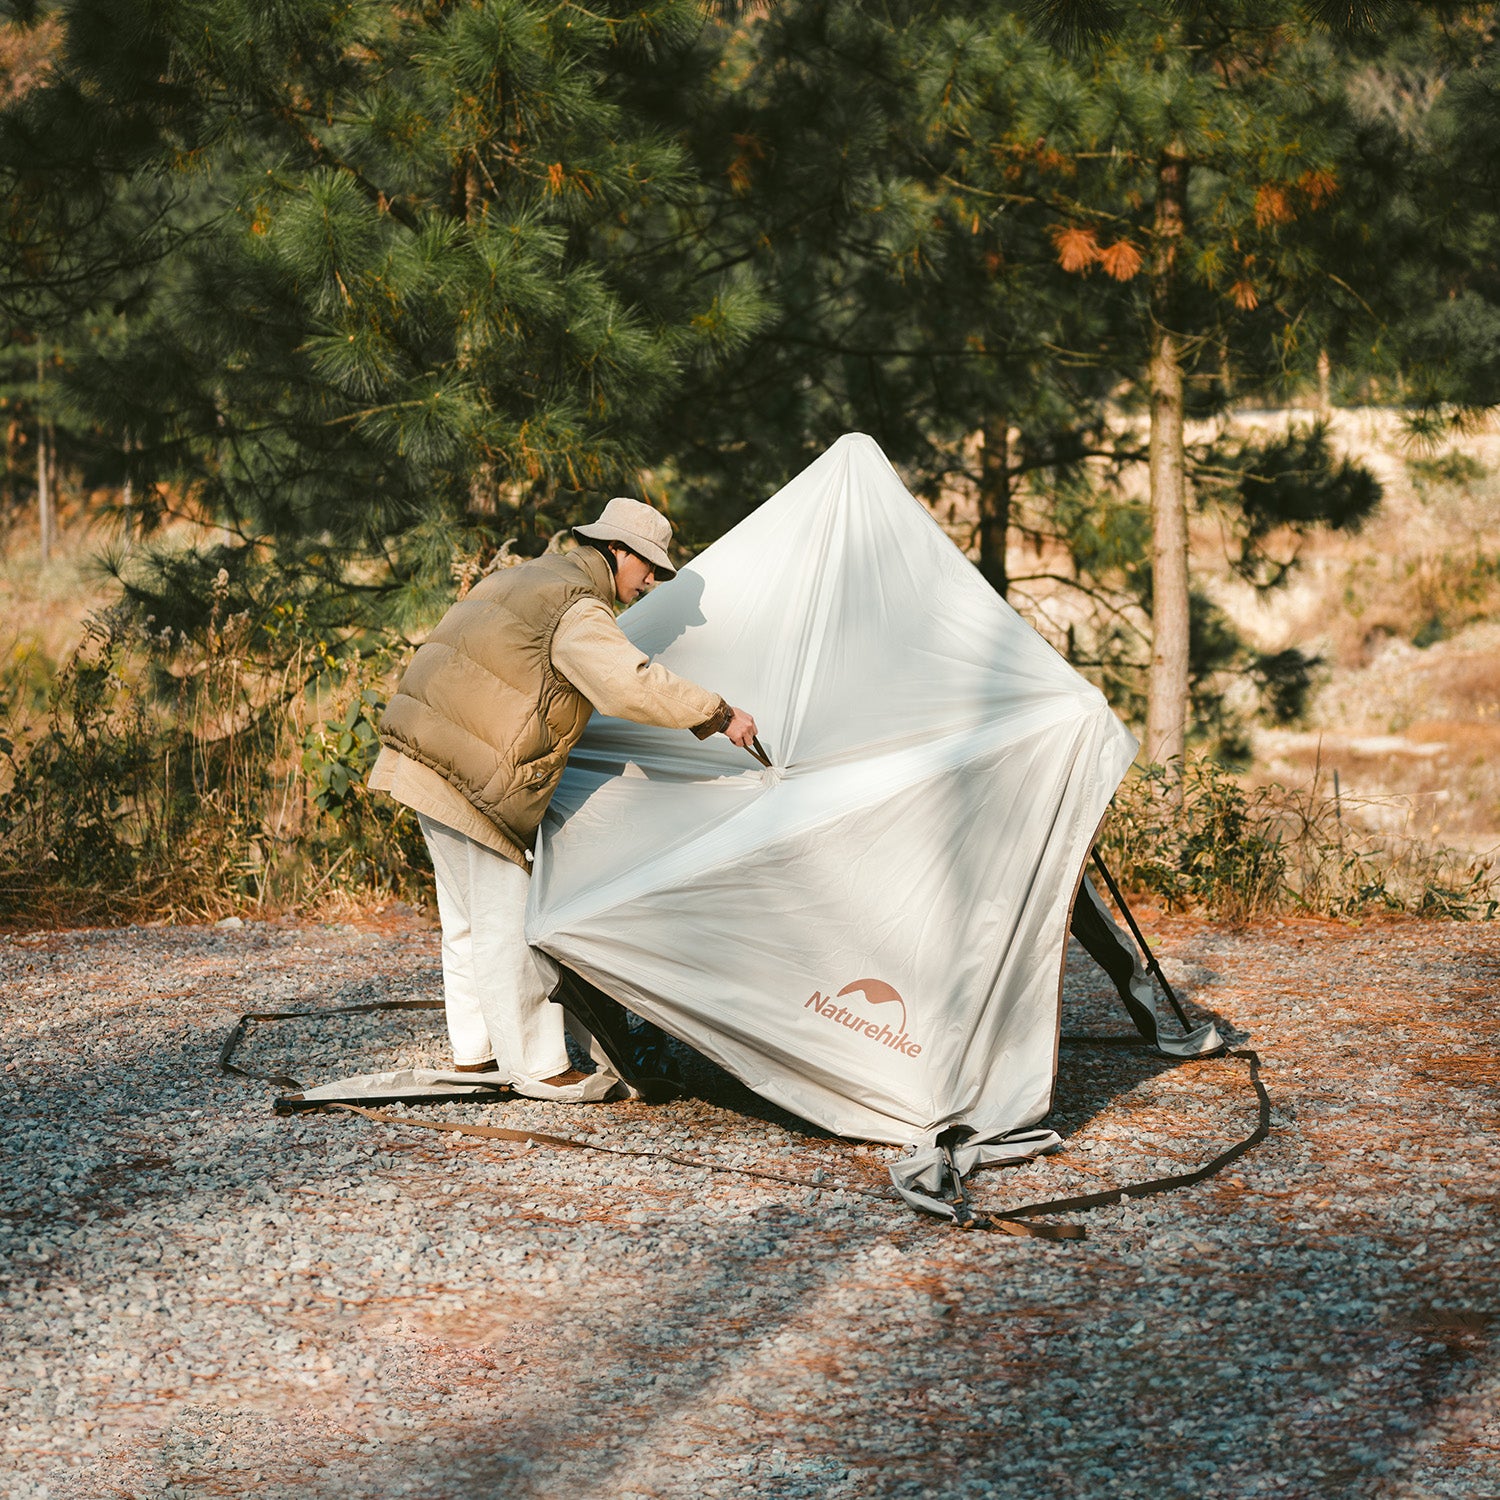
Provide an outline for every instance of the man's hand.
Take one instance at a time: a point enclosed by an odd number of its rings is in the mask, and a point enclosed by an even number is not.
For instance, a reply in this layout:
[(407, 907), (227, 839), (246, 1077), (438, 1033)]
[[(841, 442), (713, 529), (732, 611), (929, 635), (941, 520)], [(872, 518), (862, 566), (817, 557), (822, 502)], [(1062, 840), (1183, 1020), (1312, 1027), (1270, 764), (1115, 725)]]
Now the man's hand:
[(723, 732), (733, 743), (742, 748), (749, 749), (757, 734), (757, 726), (752, 716), (737, 708), (732, 708), (730, 721)]

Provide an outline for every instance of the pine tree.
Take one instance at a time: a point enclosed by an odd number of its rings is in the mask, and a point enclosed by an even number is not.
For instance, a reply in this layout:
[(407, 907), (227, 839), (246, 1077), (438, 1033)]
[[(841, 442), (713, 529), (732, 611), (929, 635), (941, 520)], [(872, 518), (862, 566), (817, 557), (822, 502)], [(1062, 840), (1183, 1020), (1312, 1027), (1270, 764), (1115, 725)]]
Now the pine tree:
[[(376, 0), (310, 0), (293, 8), (260, 0), (80, 0), (66, 10), (67, 50), (57, 78), (10, 121), (4, 141), (14, 181), (26, 171), (19, 146), (71, 111), (72, 183), (128, 184), (119, 212), (101, 212), (113, 235), (148, 191), (169, 197), (168, 239), (119, 296), (126, 327), (77, 366), (73, 396), (117, 437), (140, 494), (223, 522), (228, 540), (196, 570), (171, 559), (172, 594), (225, 564), (239, 589), (270, 599), (304, 596), (337, 617), (372, 619), (395, 591), (411, 617), (446, 589), (451, 558), (498, 529), (538, 545), (637, 468), (649, 418), (704, 350), (731, 342), (756, 311), (655, 250), (675, 235), (694, 182), (683, 148), (633, 106), (637, 83), (691, 45), (704, 24), (700, 8), (683, 0), (561, 9), (520, 0), (394, 7)], [(61, 195), (36, 191), (32, 248), (79, 241)], [(129, 284), (131, 266), (112, 266), (109, 285)], [(638, 295), (648, 269), (655, 279), (649, 302)]]
[[(698, 163), (706, 187), (720, 184), (710, 229), (752, 268), (777, 313), (692, 405), (672, 408), (660, 445), (687, 494), (698, 497), (707, 533), (847, 428), (873, 432), (916, 490), (935, 501), (963, 488), (974, 498), (976, 561), (997, 589), (1008, 590), (1007, 535), (1018, 518), (1040, 545), (1065, 545), (1100, 621), (1091, 655), (1108, 678), (1114, 661), (1141, 654), (1125, 633), (1131, 596), (1156, 615), (1158, 648), (1176, 638), (1179, 692), (1205, 684), (1232, 640), (1187, 585), (1184, 416), (1221, 408), (1228, 398), (1297, 379), (1305, 350), (1282, 337), (1290, 330), (1315, 351), (1335, 342), (1337, 316), (1362, 300), (1316, 281), (1315, 253), (1334, 238), (1331, 185), (1302, 163), (1299, 186), (1254, 197), (1267, 171), (1259, 136), (1233, 143), (1245, 207), (1211, 227), (1219, 252), (1249, 225), (1258, 236), (1286, 241), (1265, 264), (1264, 306), (1249, 281), (1209, 286), (1195, 260), (1180, 277), (1178, 259), (1196, 256), (1202, 232), (1170, 194), (1154, 209), (1159, 146), (1107, 139), (1105, 115), (1122, 131), (1154, 128), (1163, 81), (1149, 69), (1138, 79), (1125, 39), (1113, 58), (1064, 56), (1027, 24), (1033, 7), (1013, 4), (863, 6), (826, 0), (780, 9), (730, 38), (724, 95), (695, 106), (706, 121)], [(1154, 472), (1159, 493), (1175, 487), (1175, 504), (1157, 506), (1158, 521), (1179, 520), (1174, 568), (1140, 569), (1135, 511), (1110, 491), (1123, 470), (1148, 458), (1127, 409), (1149, 387), (1155, 350), (1157, 384), (1176, 379), (1171, 401), (1158, 404)], [(1324, 512), (1355, 524), (1349, 495), (1378, 496), (1314, 443), (1301, 472), (1303, 499), (1322, 483)], [(1330, 155), (1346, 148), (1335, 78), (1284, 131), (1320, 122)], [(1267, 95), (1218, 101), (1213, 80), (1193, 86), (1232, 117), (1267, 105)], [(1188, 331), (1170, 362), (1151, 338), (1170, 312)], [(1241, 510), (1245, 561), (1268, 538), (1249, 510)], [(1285, 211), (1295, 193), (1324, 213), (1315, 226)], [(1262, 480), (1212, 490), (1237, 509)], [(1254, 454), (1235, 451), (1236, 474), (1252, 471)], [(1202, 452), (1204, 472), (1216, 471), (1220, 454)], [(1187, 164), (1167, 171), (1185, 187)]]
[(1005, 543), (1019, 487), (1075, 469), (1100, 437), (1108, 375), (1055, 358), (1057, 345), (1094, 340), (1109, 300), (1084, 295), (1057, 271), (1044, 207), (1005, 182), (1003, 192), (975, 180), (973, 166), (1013, 117), (1017, 78), (1050, 59), (1013, 17), (953, 17), (950, 7), (927, 3), (868, 5), (816, 0), (767, 12), (725, 38), (721, 88), (706, 90), (692, 106), (700, 178), (706, 186), (705, 233), (742, 266), (775, 311), (752, 340), (718, 369), (692, 402), (671, 407), (658, 442), (703, 534), (710, 533), (847, 429), (874, 434), (915, 490), (934, 502), (966, 489), (975, 504), (974, 547), (981, 570), (1002, 593), (1009, 587)]
[[(1117, 278), (1135, 306), (1131, 328), (1100, 355), (1130, 381), (1149, 414), (1152, 527), (1152, 659), (1145, 753), (1156, 762), (1179, 758), (1185, 745), (1193, 610), (1186, 542), (1190, 459), (1184, 421), (1254, 392), (1284, 392), (1307, 380), (1333, 340), (1376, 336), (1400, 262), (1371, 245), (1367, 222), (1346, 211), (1346, 194), (1371, 182), (1370, 140), (1351, 110), (1347, 85), (1361, 52), (1379, 40), (1332, 31), (1329, 24), (1395, 26), (1390, 7), (1303, 5), (1290, 0), (1203, 4), (1084, 4), (1082, 0), (1039, 0), (1026, 10), (1056, 37), (1087, 45), (1067, 56), (1018, 120), (1014, 146), (1041, 141), (1055, 156), (1058, 265), (1075, 275)], [(1305, 469), (1299, 524), (1356, 524), (1379, 498), (1379, 488), (1314, 445)], [(1268, 471), (1240, 490), (1242, 499), (1270, 493), (1276, 475)], [(1252, 504), (1245, 533), (1252, 548), (1259, 535)], [(1261, 457), (1273, 471), (1280, 459), (1273, 451)]]
[[(1238, 401), (1295, 396), (1314, 374), (1326, 386), (1329, 350), (1344, 360), (1364, 355), (1400, 311), (1401, 268), (1422, 252), (1378, 207), (1397, 185), (1431, 166), (1359, 116), (1350, 89), (1364, 61), (1425, 20), (1386, 6), (1383, 30), (1350, 32), (1351, 16), (1313, 5), (1257, 8), (1108, 6), (1107, 46), (1059, 62), (1022, 113), (1012, 150), (1037, 149), (1059, 172), (1050, 187), (1058, 268), (1113, 294), (1120, 307), (1104, 343), (1075, 353), (1112, 368), (1125, 380), (1123, 406), (1148, 412), (1152, 539), (1151, 572), (1138, 578), (1154, 631), (1147, 727), (1148, 754), (1171, 761), (1184, 745), (1189, 702), (1209, 721), (1217, 715), (1214, 674), (1236, 662), (1265, 680), (1269, 703), (1275, 674), (1246, 650), (1187, 573), (1187, 499), (1215, 506), (1240, 543), (1232, 565), (1259, 588), (1277, 587), (1295, 564), (1297, 538), (1317, 526), (1358, 527), (1380, 501), (1380, 487), (1367, 472), (1333, 454), (1324, 429), (1248, 443), (1220, 424), (1216, 437), (1185, 442), (1186, 418), (1226, 415)], [(1026, 6), (1032, 20), (1066, 6)]]

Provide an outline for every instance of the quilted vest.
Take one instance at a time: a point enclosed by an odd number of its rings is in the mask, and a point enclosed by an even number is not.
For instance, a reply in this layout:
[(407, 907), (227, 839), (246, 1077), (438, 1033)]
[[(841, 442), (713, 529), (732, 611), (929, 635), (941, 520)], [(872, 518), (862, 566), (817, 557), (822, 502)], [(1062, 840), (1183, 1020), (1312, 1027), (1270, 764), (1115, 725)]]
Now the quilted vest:
[(612, 604), (615, 592), (607, 560), (594, 548), (582, 547), (565, 555), (549, 554), (490, 574), (450, 608), (408, 666), (380, 721), (381, 742), (436, 771), (518, 848), (529, 849), (564, 767), (593, 710), (589, 701), (551, 667), (551, 640), (561, 617), (574, 603), (591, 596)]

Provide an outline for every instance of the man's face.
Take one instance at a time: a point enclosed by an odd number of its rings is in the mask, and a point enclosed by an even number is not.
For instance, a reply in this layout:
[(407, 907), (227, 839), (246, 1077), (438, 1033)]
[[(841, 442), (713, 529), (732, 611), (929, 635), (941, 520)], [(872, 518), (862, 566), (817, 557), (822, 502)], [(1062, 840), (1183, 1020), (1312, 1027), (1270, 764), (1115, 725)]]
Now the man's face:
[(652, 563), (624, 547), (618, 547), (614, 549), (617, 560), (615, 579), (616, 593), (621, 602), (628, 605), (655, 582), (655, 569)]

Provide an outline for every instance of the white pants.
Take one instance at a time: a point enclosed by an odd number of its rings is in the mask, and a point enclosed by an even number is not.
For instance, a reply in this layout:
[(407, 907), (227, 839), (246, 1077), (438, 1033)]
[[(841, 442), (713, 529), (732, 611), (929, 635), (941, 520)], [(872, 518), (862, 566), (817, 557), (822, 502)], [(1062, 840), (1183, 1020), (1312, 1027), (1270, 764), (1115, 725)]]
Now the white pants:
[(501, 855), (441, 823), (419, 814), (419, 822), (433, 862), (441, 927), (446, 1017), (455, 1064), (477, 1064), (495, 1058), (500, 1077), (515, 1082), (542, 1080), (567, 1071), (571, 1066), (566, 1048), (564, 1011), (549, 999), (560, 978), (556, 964), (525, 941), (524, 918), (530, 874)]

